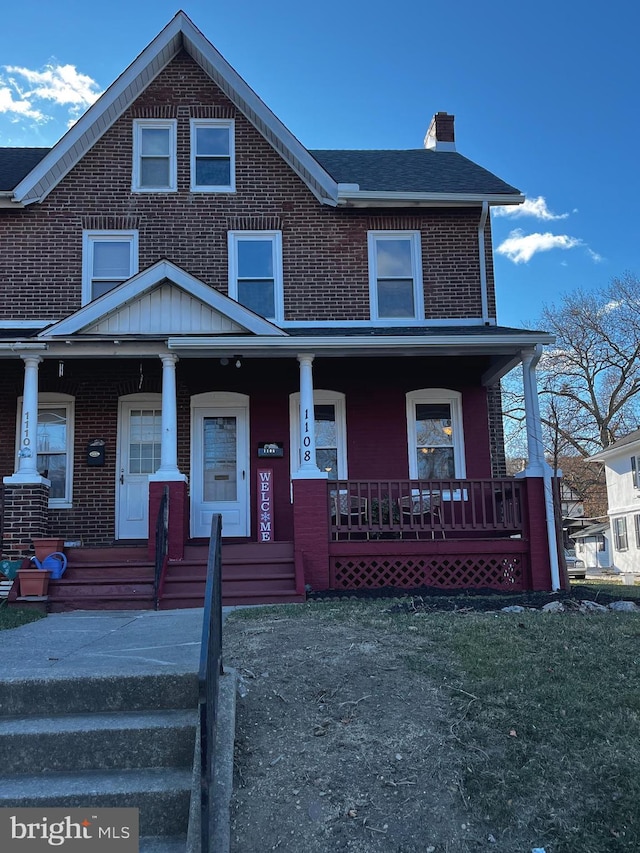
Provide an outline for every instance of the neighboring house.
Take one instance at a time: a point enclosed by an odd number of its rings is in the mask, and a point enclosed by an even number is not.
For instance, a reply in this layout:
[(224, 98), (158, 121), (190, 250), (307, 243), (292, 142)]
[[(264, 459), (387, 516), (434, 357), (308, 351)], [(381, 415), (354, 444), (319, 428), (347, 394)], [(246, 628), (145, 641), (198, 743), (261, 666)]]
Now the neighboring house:
[(605, 469), (609, 518), (611, 529), (611, 537), (613, 548), (611, 565), (621, 572), (640, 572), (640, 428), (618, 440), (606, 449), (590, 457), (590, 461), (604, 464)]
[[(152, 552), (160, 495), (169, 487), (169, 557), (178, 562), (210, 533), (212, 514), (222, 513), (226, 560), (240, 547), (248, 570), (275, 554), (294, 565), (297, 590), (419, 585), (548, 589), (557, 584), (557, 547), (547, 537), (544, 465), (534, 371), (548, 334), (497, 325), (489, 207), (522, 203), (521, 192), (456, 152), (453, 115), (436, 113), (421, 149), (402, 151), (309, 151), (297, 140), (181, 12), (52, 149), (0, 149), (0, 408), (0, 467), (4, 476), (4, 554), (14, 556), (32, 553), (32, 539), (46, 534), (80, 542), (99, 559), (100, 547), (143, 544)], [(523, 362), (530, 457), (522, 478), (505, 478), (499, 379)]]
[(575, 542), (576, 556), (584, 562), (587, 570), (609, 569), (612, 564), (611, 531), (609, 523), (600, 523), (588, 526), (579, 532), (572, 535)]

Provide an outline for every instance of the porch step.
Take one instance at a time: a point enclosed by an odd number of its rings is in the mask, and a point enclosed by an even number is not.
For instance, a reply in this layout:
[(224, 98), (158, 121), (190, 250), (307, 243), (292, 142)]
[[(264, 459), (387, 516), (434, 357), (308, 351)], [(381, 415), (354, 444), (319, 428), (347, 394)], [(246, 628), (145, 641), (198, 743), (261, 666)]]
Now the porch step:
[[(15, 583), (9, 595), (10, 606), (38, 606), (52, 612), (79, 610), (141, 610), (154, 608), (154, 563), (148, 559), (146, 548), (79, 548), (69, 549), (68, 566), (62, 578), (49, 581), (49, 599), (31, 604), (17, 599), (18, 587)], [(302, 602), (305, 596), (297, 594), (293, 548), (292, 542), (278, 543), (224, 543), (222, 550), (222, 591), (223, 605)], [(208, 545), (187, 545), (184, 560), (169, 562), (161, 609), (202, 607), (204, 602)]]

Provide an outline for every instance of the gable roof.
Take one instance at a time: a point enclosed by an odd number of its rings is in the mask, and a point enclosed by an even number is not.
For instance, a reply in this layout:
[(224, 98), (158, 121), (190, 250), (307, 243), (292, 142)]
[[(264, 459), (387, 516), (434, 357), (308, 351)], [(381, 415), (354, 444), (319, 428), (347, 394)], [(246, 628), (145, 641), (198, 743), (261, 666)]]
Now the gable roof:
[(236, 335), (250, 333), (263, 336), (287, 336), (284, 331), (218, 291), (210, 287), (167, 260), (161, 260), (63, 319), (49, 326), (36, 336), (41, 339), (78, 334), (91, 335), (142, 335), (163, 336), (199, 333)]
[(414, 204), (475, 204), (484, 201), (494, 204), (518, 204), (525, 200), (518, 190), (456, 152), (421, 149), (401, 151), (309, 151), (293, 135), (196, 27), (185, 13), (180, 11), (52, 149), (24, 148), (0, 148), (0, 195), (22, 206), (42, 201), (177, 54), (184, 49), (255, 127), (301, 179), (321, 203), (332, 205), (397, 204), (404, 199)]
[(614, 442), (605, 449), (594, 454), (587, 461), (604, 461), (611, 456), (615, 456), (629, 446), (640, 441), (640, 427), (630, 433)]
[(92, 146), (113, 124), (135, 99), (183, 48), (257, 129), (307, 185), (311, 191), (321, 202), (336, 205), (337, 187), (335, 182), (196, 27), (184, 12), (180, 11), (134, 61), (48, 153), (14, 188), (14, 201), (25, 204), (42, 201)]
[(411, 149), (407, 150), (311, 150), (310, 152), (338, 183), (358, 184), (361, 191), (437, 193), (520, 194), (518, 190), (457, 152), (438, 151), (427, 149)]

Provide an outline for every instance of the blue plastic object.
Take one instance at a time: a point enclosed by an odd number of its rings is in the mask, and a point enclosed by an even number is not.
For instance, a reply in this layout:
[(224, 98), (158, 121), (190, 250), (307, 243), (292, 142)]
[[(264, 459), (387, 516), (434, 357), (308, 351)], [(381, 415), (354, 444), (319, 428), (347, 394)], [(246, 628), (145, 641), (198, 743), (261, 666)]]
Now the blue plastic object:
[(60, 579), (64, 573), (67, 567), (67, 557), (61, 552), (54, 552), (43, 559), (42, 563), (35, 557), (30, 558), (36, 565), (38, 569), (47, 570), (51, 572), (51, 579)]

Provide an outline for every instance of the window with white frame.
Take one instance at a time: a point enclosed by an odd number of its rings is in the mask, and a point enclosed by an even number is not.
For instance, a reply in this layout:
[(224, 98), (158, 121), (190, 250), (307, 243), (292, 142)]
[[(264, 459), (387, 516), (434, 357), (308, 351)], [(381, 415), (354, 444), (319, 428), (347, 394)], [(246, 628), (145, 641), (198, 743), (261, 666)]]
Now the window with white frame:
[(632, 479), (634, 489), (640, 489), (640, 480), (638, 468), (638, 459), (635, 455), (630, 458), (631, 465)]
[(175, 191), (177, 187), (176, 142), (176, 127), (177, 123), (175, 119), (167, 120), (137, 119), (133, 125), (133, 163), (132, 190), (138, 192), (162, 192)]
[(282, 236), (280, 231), (234, 231), (228, 233), (229, 273), (229, 296), (257, 314), (271, 320), (281, 321), (283, 317), (282, 266)]
[(138, 271), (138, 231), (83, 231), (83, 271), (82, 302), (85, 304), (101, 296), (132, 276)]
[(628, 550), (628, 542), (626, 517), (618, 517), (613, 520), (614, 542), (615, 551), (624, 551)]
[(635, 537), (636, 545), (636, 549), (640, 549), (640, 514), (634, 514)]
[(420, 231), (388, 232), (368, 232), (368, 243), (371, 318), (375, 320), (412, 320), (424, 318), (424, 306)]
[[(326, 472), (330, 480), (347, 479), (346, 442), (346, 418), (344, 393), (322, 390), (314, 390), (314, 417), (316, 452), (316, 463), (319, 469)], [(296, 393), (290, 396), (291, 458), (292, 474), (296, 472), (300, 464), (300, 394)]]
[[(49, 480), (51, 484), (49, 492), (49, 506), (53, 508), (69, 508), (72, 504), (73, 440), (74, 414), (74, 398), (70, 395), (55, 393), (40, 393), (38, 397), (38, 416), (36, 445), (37, 467), (39, 474)], [(23, 400), (19, 397), (17, 436), (17, 449), (18, 449)]]
[(235, 192), (235, 166), (234, 121), (213, 119), (191, 119), (191, 190), (197, 192)]
[(407, 393), (407, 422), (409, 457), (409, 474), (412, 479), (431, 480), (461, 478), (466, 477), (466, 470), (462, 416), (462, 400), (461, 393), (446, 389), (423, 389)]

